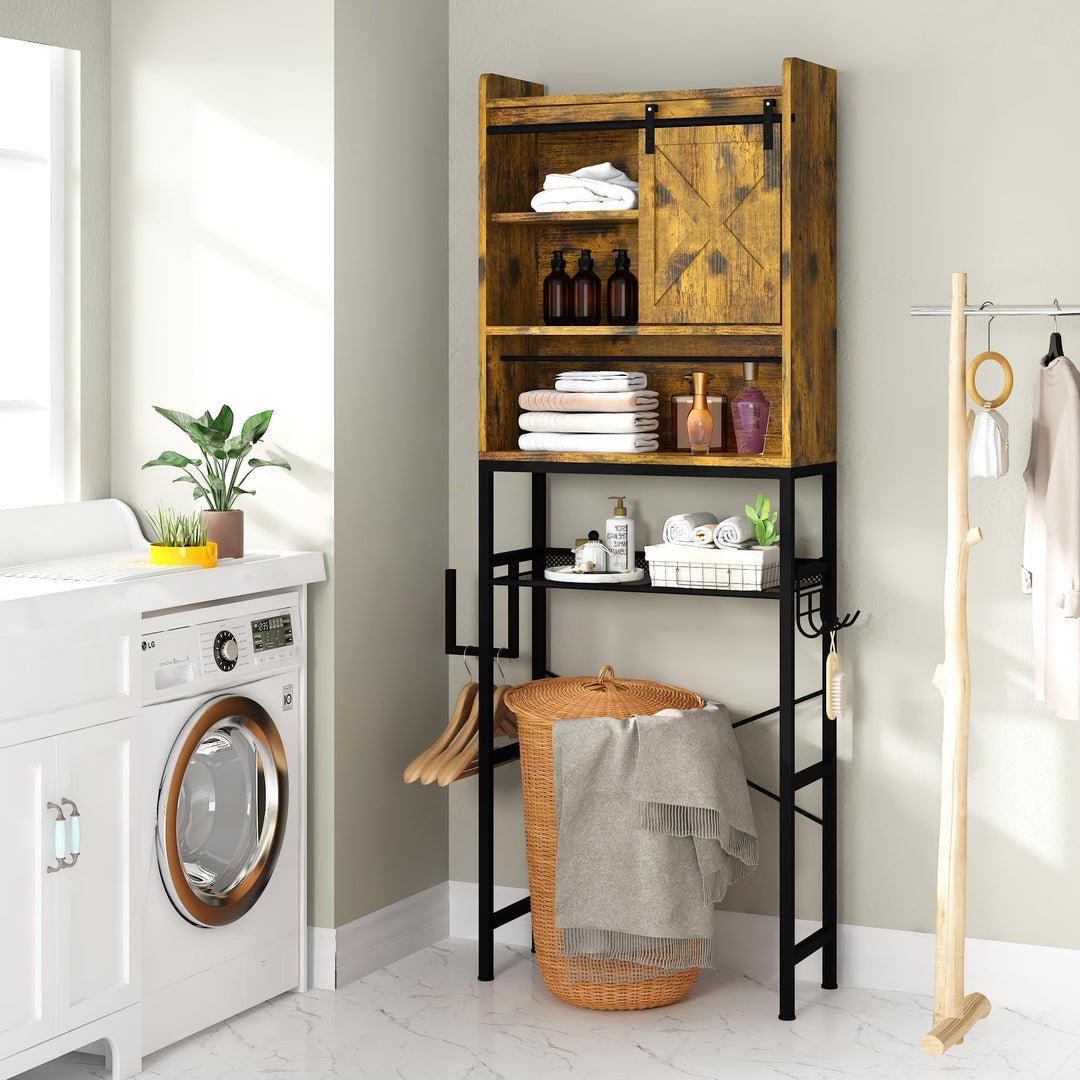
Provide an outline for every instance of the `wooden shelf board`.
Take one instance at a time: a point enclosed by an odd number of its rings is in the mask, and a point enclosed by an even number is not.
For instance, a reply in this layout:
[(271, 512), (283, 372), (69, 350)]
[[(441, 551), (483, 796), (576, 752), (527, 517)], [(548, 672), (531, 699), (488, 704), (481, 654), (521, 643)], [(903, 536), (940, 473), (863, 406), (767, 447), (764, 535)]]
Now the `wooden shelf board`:
[(542, 225), (546, 223), (562, 223), (585, 224), (624, 222), (637, 223), (639, 216), (638, 209), (582, 212), (572, 211), (538, 213), (534, 211), (520, 212), (494, 212), (489, 215), (489, 222), (496, 224)]
[(741, 455), (733, 453), (715, 453), (702, 456), (671, 452), (594, 454), (582, 453), (559, 453), (512, 451), (481, 451), (478, 458), (485, 461), (571, 463), (641, 466), (644, 470), (674, 466), (706, 470), (756, 468), (786, 469), (791, 463), (780, 455)]
[(486, 104), (489, 109), (508, 109), (541, 106), (605, 105), (632, 102), (646, 103), (664, 101), (758, 97), (780, 98), (783, 86), (773, 86), (667, 91), (643, 91), (600, 94), (528, 96), (489, 99)]
[(691, 336), (744, 336), (782, 338), (783, 326), (776, 324), (763, 325), (723, 324), (710, 325), (702, 324), (689, 325), (677, 324), (644, 324), (629, 326), (598, 324), (585, 326), (507, 325), (490, 325), (485, 328), (486, 334), (490, 336), (616, 337)]

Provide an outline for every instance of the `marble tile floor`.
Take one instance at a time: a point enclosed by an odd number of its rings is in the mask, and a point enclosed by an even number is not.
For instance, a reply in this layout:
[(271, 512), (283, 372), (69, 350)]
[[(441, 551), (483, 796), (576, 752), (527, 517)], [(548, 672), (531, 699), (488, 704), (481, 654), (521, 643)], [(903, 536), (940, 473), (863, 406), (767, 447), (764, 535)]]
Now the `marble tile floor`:
[[(1069, 1080), (1080, 1077), (1080, 1019), (998, 1004), (965, 1043), (937, 1060), (922, 1055), (917, 1043), (927, 1027), (931, 999), (905, 993), (847, 989), (826, 992), (809, 983), (799, 984), (799, 1017), (793, 1024), (776, 1021), (776, 991), (769, 985), (724, 972), (703, 972), (690, 996), (672, 1007), (635, 1013), (600, 1013), (565, 1005), (546, 992), (527, 948), (496, 946), (497, 980), (482, 985), (474, 979), (475, 943), (446, 940), (338, 990), (286, 995), (146, 1058), (142, 1080), (246, 1080), (368, 1078), (375, 1080), (529, 1080), (551, 1076), (588, 1080), (720, 1080), (873, 1078), (882, 1080), (943, 1075), (953, 1080)], [(25, 1074), (21, 1080), (98, 1080), (107, 1074), (86, 1057), (65, 1059)]]

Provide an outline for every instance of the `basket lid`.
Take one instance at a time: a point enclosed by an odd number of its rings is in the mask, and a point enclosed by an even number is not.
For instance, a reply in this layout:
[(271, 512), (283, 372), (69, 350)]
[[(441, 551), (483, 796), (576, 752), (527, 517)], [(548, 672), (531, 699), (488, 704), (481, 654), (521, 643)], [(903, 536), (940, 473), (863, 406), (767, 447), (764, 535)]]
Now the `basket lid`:
[(514, 687), (506, 694), (505, 703), (516, 715), (551, 719), (607, 716), (624, 719), (634, 715), (652, 715), (664, 709), (690, 709), (704, 707), (705, 701), (698, 695), (685, 689), (646, 680), (617, 679), (611, 666), (605, 666), (596, 679), (587, 676), (540, 679)]

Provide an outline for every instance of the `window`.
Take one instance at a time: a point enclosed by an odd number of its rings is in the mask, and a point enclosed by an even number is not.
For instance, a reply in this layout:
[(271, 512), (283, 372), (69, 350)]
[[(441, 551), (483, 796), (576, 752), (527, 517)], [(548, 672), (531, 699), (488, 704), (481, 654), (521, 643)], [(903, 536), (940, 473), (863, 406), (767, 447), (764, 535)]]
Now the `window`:
[(0, 38), (0, 465), (0, 508), (56, 502), (64, 498), (64, 361), (65, 355), (64, 236), (64, 49)]

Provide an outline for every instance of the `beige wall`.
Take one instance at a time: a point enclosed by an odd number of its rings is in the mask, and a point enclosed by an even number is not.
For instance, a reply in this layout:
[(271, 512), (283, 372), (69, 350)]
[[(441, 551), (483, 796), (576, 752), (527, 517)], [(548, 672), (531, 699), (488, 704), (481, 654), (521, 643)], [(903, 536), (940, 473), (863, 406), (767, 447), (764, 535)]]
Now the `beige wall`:
[(311, 588), (309, 677), (312, 924), (334, 926), (334, 902), (333, 423), (334, 10), (332, 0), (229, 0), (188, 0), (114, 0), (112, 7), (113, 234), (112, 329), (112, 494), (138, 507), (179, 496), (169, 469), (139, 470), (164, 447), (185, 451), (185, 437), (151, 410), (154, 403), (197, 414), (229, 402), (241, 420), (264, 407), (276, 410), (267, 441), (292, 462), (293, 472), (267, 469), (258, 474), (257, 497), (243, 499), (248, 545), (325, 551), (332, 581)]
[(447, 231), (446, 158), (447, 17), (443, 0), (407, 0), (378, 4), (336, 0), (336, 70), (335, 453), (338, 469), (333, 511), (341, 555), (337, 565), (334, 649), (336, 680), (335, 775), (336, 851), (335, 922), (337, 926), (447, 879), (447, 797), (444, 790), (401, 783), (401, 769), (445, 724), (442, 648), (442, 573), (445, 563), (447, 339), (446, 262), (441, 248)]
[(110, 281), (109, 270), (110, 12), (110, 0), (67, 0), (48, 4), (35, 0), (6, 0), (0, 7), (0, 35), (79, 51), (80, 151), (75, 169), (68, 172), (77, 195), (81, 221), (79, 243), (69, 245), (69, 258), (77, 261), (72, 283), (77, 290), (67, 326), (72, 353), (65, 390), (69, 439), (67, 475), (69, 498), (93, 499), (108, 496), (110, 480), (109, 401), (109, 319)]
[[(841, 606), (865, 612), (857, 630), (841, 643), (851, 671), (852, 714), (841, 723), (841, 920), (850, 923), (928, 931), (933, 927), (941, 708), (929, 679), (942, 653), (941, 585), (944, 553), (944, 373), (948, 324), (908, 318), (912, 303), (948, 303), (950, 272), (967, 270), (972, 298), (1019, 302), (1076, 301), (1080, 204), (1073, 189), (1078, 147), (1067, 116), (1080, 91), (1074, 44), (1080, 34), (1080, 9), (1066, 3), (912, 3), (898, 7), (839, 0), (811, 4), (780, 0), (767, 13), (732, 2), (626, 0), (618, 9), (554, 0), (543, 7), (450, 0), (451, 560), (474, 585), (476, 338), (475, 302), (476, 84), (479, 73), (493, 71), (546, 83), (551, 93), (778, 83), (783, 56), (798, 55), (839, 69), (839, 365)], [(1003, 481), (972, 483), (972, 517), (988, 538), (972, 555), (970, 599), (974, 680), (968, 930), (974, 936), (1080, 948), (1074, 901), (1080, 890), (1080, 727), (1057, 720), (1033, 702), (1029, 607), (1017, 589), (1024, 503), (1023, 481), (1035, 362), (1046, 349), (1048, 321), (997, 320), (992, 343), (1015, 360), (1017, 387), (1005, 412), (1012, 426), (1013, 472)], [(560, 596), (553, 598), (552, 668), (562, 673), (593, 671), (610, 660), (619, 671), (693, 686), (744, 714), (776, 703), (774, 609), (766, 605), (687, 598)], [(607, 494), (625, 493), (654, 540), (666, 513), (705, 506), (739, 509), (753, 484), (575, 477), (554, 483), (552, 541), (560, 544), (603, 522)], [(517, 780), (500, 769), (497, 881), (525, 884)], [(454, 785), (451, 803), (451, 877), (475, 880), (475, 780)], [(775, 809), (755, 799), (767, 865), (730, 896), (732, 908), (775, 911)], [(767, 725), (739, 733), (751, 775), (772, 782), (777, 733)], [(815, 914), (817, 840), (809, 823), (799, 822), (799, 839), (807, 861), (798, 881), (801, 913)], [(528, 542), (520, 486), (506, 479), (500, 544)], [(810, 759), (816, 714), (800, 714), (800, 752)], [(1063, 322), (1066, 351), (1080, 332)], [(451, 688), (461, 682), (461, 665), (450, 663)]]

